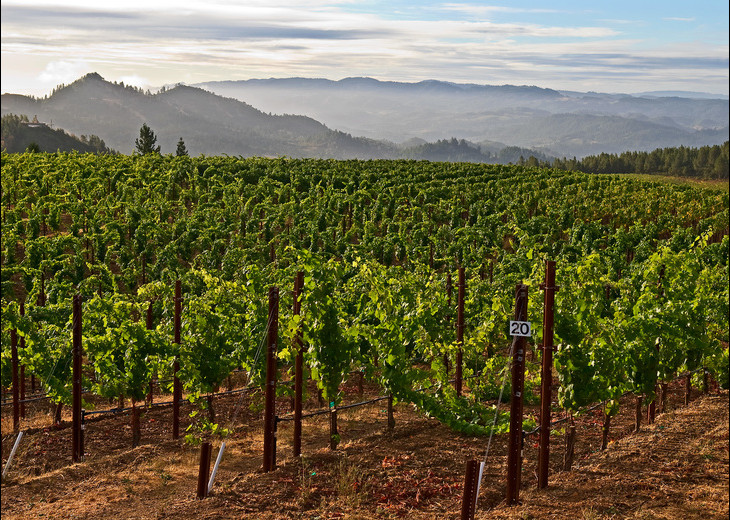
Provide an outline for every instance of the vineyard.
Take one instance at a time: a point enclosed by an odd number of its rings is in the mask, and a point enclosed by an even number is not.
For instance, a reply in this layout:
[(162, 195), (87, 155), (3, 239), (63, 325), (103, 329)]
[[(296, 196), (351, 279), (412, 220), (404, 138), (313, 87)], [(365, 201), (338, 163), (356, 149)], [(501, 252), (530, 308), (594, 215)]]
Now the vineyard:
[[(387, 406), (384, 428), (393, 430), (393, 410), (413, 409), (459, 437), (504, 452), (504, 435), (517, 416), (508, 407), (516, 392), (526, 409), (518, 431), (537, 436), (541, 416), (560, 415), (559, 425), (575, 443), (575, 423), (599, 413), (603, 449), (622, 412), (636, 413), (634, 429), (639, 431), (642, 405), (651, 424), (681, 379), (689, 402), (691, 388), (728, 387), (728, 192), (599, 175), (512, 166), (406, 161), (348, 161), (219, 157), (125, 156), (2, 153), (2, 360), (4, 468), (23, 413), (53, 405), (51, 422), (28, 430), (31, 438), (56, 422), (62, 429), (65, 409), (95, 422), (84, 430), (87, 444), (97, 442), (94, 431), (128, 413), (133, 417), (129, 446), (151, 436), (181, 450), (240, 437), (240, 431), (264, 423), (264, 472), (276, 469), (276, 429), (293, 427), (295, 456), (309, 425), (327, 417), (326, 446), (334, 453), (343, 438), (337, 422), (360, 402), (363, 410)], [(84, 440), (73, 433), (73, 443), (57, 447), (61, 456), (40, 473), (84, 461)], [(540, 409), (541, 362), (554, 358), (554, 392), (551, 407)], [(461, 487), (465, 459), (458, 459), (450, 470), (454, 478), (432, 496)], [(530, 322), (530, 335), (513, 342), (510, 320)], [(524, 382), (511, 378), (517, 353), (509, 345), (524, 350)], [(141, 432), (140, 414), (157, 419), (160, 432)], [(11, 471), (24, 471), (20, 456)], [(565, 466), (569, 470), (572, 448), (567, 448)]]

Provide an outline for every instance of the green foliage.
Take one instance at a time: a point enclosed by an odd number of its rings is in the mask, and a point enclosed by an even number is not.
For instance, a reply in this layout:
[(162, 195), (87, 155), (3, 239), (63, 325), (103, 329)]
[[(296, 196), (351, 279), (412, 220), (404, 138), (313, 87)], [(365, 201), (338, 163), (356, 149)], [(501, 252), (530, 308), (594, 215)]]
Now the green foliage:
[(197, 410), (192, 411), (190, 415), (192, 422), (186, 429), (186, 434), (184, 438), (186, 444), (193, 446), (199, 446), (204, 442), (216, 438), (223, 439), (230, 434), (230, 430), (222, 427), (217, 423), (212, 422), (209, 418), (205, 417), (203, 412), (206, 407), (202, 407)]
[[(401, 394), (402, 399), (412, 403), (428, 416), (437, 419), (454, 430), (472, 436), (476, 435), (489, 436), (493, 429), (494, 434), (507, 433), (510, 424), (509, 411), (504, 408), (498, 413), (496, 424), (492, 427), (497, 410), (496, 405), (486, 406), (479, 402), (464, 396), (458, 397), (452, 387), (444, 386), (436, 389), (435, 393), (431, 395), (426, 393), (403, 389)], [(535, 420), (528, 418), (523, 421), (523, 429), (531, 429), (535, 427)]]
[[(477, 401), (497, 401), (502, 393), (502, 403), (508, 403), (512, 392), (510, 367), (511, 359), (508, 364), (506, 356), (496, 355), (486, 360), (486, 361), (479, 377), (470, 380), (469, 387), (471, 393)], [(540, 384), (540, 366), (534, 363), (526, 362), (523, 399), (526, 404), (539, 404)]]
[(187, 149), (183, 140), (181, 136), (176, 147), (176, 151), (175, 155), (178, 156), (187, 156), (189, 155)]
[(237, 366), (260, 373), (264, 365), (265, 354), (261, 354), (261, 338), (266, 334), (266, 312), (262, 306), (263, 282), (258, 271), (252, 268), (240, 282), (222, 280), (205, 271), (194, 270), (187, 273), (186, 284), (191, 290), (185, 300), (182, 320), (181, 343), (178, 352), (180, 367), (179, 378), (185, 382), (186, 390), (194, 396), (214, 391)]
[[(84, 383), (100, 395), (140, 398), (151, 376), (168, 377), (177, 358), (186, 392), (194, 399), (213, 390), (237, 366), (251, 372), (254, 385), (263, 381), (268, 287), (280, 287), (279, 359), (282, 367), (294, 360), (293, 336), (301, 326), (305, 347), (305, 363), (329, 403), (341, 402), (340, 386), (351, 370), (359, 370), (398, 400), (410, 402), (459, 430), (484, 433), (491, 422), (490, 407), (453, 394), (443, 359), (453, 362), (459, 348), (463, 350), (465, 375), (482, 374), (468, 383), (478, 401), (498, 398), (516, 284), (524, 281), (530, 287), (528, 313), (534, 332), (529, 349), (541, 340), (543, 260), (557, 260), (556, 365), (561, 405), (574, 411), (595, 401), (608, 400), (613, 414), (617, 396), (630, 389), (652, 397), (655, 385), (687, 369), (708, 366), (721, 375), (722, 344), (728, 340), (728, 196), (720, 192), (543, 169), (404, 161), (336, 161), (145, 155), (2, 154), (2, 378), (5, 386), (9, 376), (9, 330), (16, 327), (27, 343), (19, 354), (28, 372), (37, 375), (57, 402), (70, 398), (71, 297), (84, 294), (84, 349), (94, 368)], [(465, 342), (456, 344), (456, 287), (450, 305), (446, 293), (447, 273), (456, 284), (458, 264), (466, 267)], [(183, 285), (182, 341), (173, 345), (173, 283), (179, 278)], [(289, 290), (297, 270), (305, 271), (301, 317), (292, 316)], [(527, 366), (526, 399), (535, 395), (536, 368)], [(154, 329), (142, 325), (150, 303)], [(26, 318), (19, 318), (18, 301), (26, 301)], [(435, 395), (413, 391), (434, 384)]]
[(156, 145), (157, 141), (157, 137), (155, 134), (145, 122), (140, 129), (139, 138), (135, 139), (135, 152), (141, 155), (154, 154), (160, 154), (160, 146)]
[(721, 145), (704, 146), (697, 148), (681, 147), (659, 149), (649, 152), (626, 152), (619, 154), (611, 154), (603, 153), (597, 156), (589, 156), (579, 160), (556, 159), (552, 163), (552, 167), (570, 170), (576, 170), (591, 173), (633, 173), (658, 174), (709, 179), (728, 179), (730, 160), (728, 154), (730, 144), (726, 141)]
[(728, 348), (723, 348), (719, 355), (718, 355), (709, 359), (708, 366), (709, 369), (713, 374), (721, 388), (727, 390), (730, 386), (730, 378), (729, 374), (730, 370), (730, 360), (728, 354)]
[(95, 376), (89, 383), (94, 393), (106, 397), (127, 396), (136, 401), (144, 400), (147, 388), (161, 357), (166, 353), (169, 347), (156, 329), (148, 330), (143, 322), (139, 322), (139, 317), (145, 315), (145, 307), (122, 295), (114, 294), (102, 297), (95, 296), (85, 302), (82, 309), (83, 321), (83, 346), (90, 365), (94, 367)]

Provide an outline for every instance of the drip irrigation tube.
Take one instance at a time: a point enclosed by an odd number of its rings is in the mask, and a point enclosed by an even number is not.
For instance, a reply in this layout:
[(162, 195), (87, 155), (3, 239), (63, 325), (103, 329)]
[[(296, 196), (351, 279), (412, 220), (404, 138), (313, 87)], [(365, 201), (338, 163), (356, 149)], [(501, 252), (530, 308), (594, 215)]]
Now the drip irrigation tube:
[[(671, 382), (677, 381), (686, 377), (686, 376), (704, 372), (706, 368), (701, 368), (693, 371), (686, 372), (672, 379)], [(577, 413), (584, 413), (592, 411), (605, 405), (607, 401), (603, 401), (581, 410)], [(565, 417), (550, 422), (550, 427), (568, 421), (570, 417)], [(540, 427), (539, 426), (530, 431), (523, 432), (525, 437), (527, 437), (539, 432)], [(622, 394), (619, 399), (633, 393), (632, 391), (627, 391)]]

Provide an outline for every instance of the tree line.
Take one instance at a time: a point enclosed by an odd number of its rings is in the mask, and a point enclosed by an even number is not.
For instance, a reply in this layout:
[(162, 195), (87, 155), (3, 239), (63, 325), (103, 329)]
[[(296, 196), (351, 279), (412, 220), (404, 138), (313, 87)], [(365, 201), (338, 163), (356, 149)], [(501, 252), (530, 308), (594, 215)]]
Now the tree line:
[[(94, 134), (78, 136), (61, 128), (54, 128), (38, 121), (36, 117), (31, 121), (25, 114), (17, 115), (10, 113), (2, 116), (0, 123), (0, 127), (2, 135), (2, 148), (7, 151), (14, 152), (36, 152), (56, 150), (66, 151), (77, 149), (83, 152), (89, 152), (101, 154), (114, 154), (118, 152), (106, 146), (103, 139)], [(34, 123), (37, 128), (31, 128)]]
[[(155, 143), (157, 143), (157, 136), (145, 122), (140, 129), (140, 134), (139, 138), (135, 139), (135, 152), (141, 155), (152, 154), (161, 154), (161, 147)], [(177, 144), (175, 156), (189, 156), (188, 152), (182, 137), (180, 137)]]
[(547, 161), (539, 161), (540, 165), (568, 171), (579, 171), (587, 173), (626, 173), (659, 174), (706, 179), (728, 179), (730, 162), (729, 153), (729, 144), (726, 140), (722, 145), (703, 146), (696, 148), (682, 146), (678, 147), (657, 149), (650, 152), (624, 152), (620, 154), (612, 154), (604, 153), (579, 159), (556, 159), (551, 162)]

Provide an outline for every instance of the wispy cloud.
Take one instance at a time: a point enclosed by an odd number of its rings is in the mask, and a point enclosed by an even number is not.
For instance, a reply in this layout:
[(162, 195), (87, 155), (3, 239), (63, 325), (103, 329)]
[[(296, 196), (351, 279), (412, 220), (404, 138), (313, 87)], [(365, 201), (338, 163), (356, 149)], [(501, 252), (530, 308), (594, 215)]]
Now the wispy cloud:
[(559, 13), (560, 11), (555, 9), (537, 8), (520, 8), (503, 6), (462, 3), (444, 3), (439, 8), (444, 11), (453, 11), (474, 14), (486, 15), (494, 13), (532, 13), (541, 14), (552, 13)]
[(697, 20), (693, 17), (686, 18), (680, 17), (665, 17), (661, 20), (668, 21), (691, 22), (693, 22)]
[[(643, 30), (650, 22), (623, 15), (608, 18), (605, 11), (592, 18), (547, 8), (487, 5), (483, 2), (429, 2), (421, 9), (411, 8), (407, 17), (361, 8), (366, 4), (352, 0), (310, 0), (305, 4), (297, 0), (211, 0), (204, 2), (189, 0), (132, 0), (104, 3), (97, 0), (43, 0), (42, 4), (29, 1), (2, 1), (2, 89), (18, 70), (33, 63), (37, 87), (49, 89), (95, 69), (108, 79), (139, 84), (142, 80), (154, 84), (293, 75), (337, 78), (352, 75), (402, 80), (439, 79), (485, 83), (541, 84), (545, 86), (578, 88), (589, 75), (635, 84), (638, 70), (655, 81), (661, 77), (675, 85), (678, 71), (692, 71), (695, 77), (727, 76), (727, 45), (709, 45), (693, 40), (673, 46), (648, 45)], [(636, 37), (627, 36), (632, 26), (641, 27)], [(690, 18), (664, 18), (668, 21), (692, 22)]]
[(38, 76), (38, 79), (44, 83), (55, 85), (72, 82), (89, 70), (90, 64), (83, 60), (70, 61), (64, 60), (49, 62), (44, 69)]

